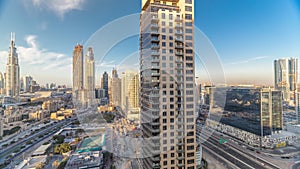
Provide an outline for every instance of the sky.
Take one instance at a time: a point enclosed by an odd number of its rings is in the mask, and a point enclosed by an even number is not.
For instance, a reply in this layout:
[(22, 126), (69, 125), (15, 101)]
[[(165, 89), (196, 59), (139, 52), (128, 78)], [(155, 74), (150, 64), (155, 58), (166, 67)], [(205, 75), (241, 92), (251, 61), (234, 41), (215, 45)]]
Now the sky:
[[(72, 85), (72, 54), (74, 46), (78, 43), (84, 44), (84, 47), (92, 46), (94, 50), (97, 69), (96, 74), (97, 82), (104, 70), (111, 72), (112, 67), (118, 67), (120, 72), (128, 67), (138, 68), (138, 62), (139, 38), (138, 34), (139, 24), (138, 16), (141, 6), (141, 0), (28, 0), (10, 1), (0, 0), (0, 71), (5, 73), (5, 67), (10, 38), (10, 32), (16, 32), (16, 44), (21, 70), (21, 76), (32, 75), (40, 84), (53, 83)], [(300, 0), (195, 0), (195, 26), (206, 36), (218, 55), (218, 61), (222, 64), (220, 74), (224, 75), (227, 83), (266, 84), (273, 84), (273, 60), (286, 57), (298, 57), (300, 53)], [(201, 51), (197, 59), (198, 80), (206, 82), (209, 74), (214, 75), (204, 68), (212, 67), (201, 62)]]

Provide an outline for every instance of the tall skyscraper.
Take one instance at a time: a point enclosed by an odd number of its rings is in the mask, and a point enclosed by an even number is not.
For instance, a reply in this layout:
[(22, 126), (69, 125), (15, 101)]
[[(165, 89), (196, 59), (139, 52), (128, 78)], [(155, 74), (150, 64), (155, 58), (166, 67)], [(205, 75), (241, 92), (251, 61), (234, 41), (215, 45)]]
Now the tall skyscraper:
[(118, 78), (117, 70), (115, 69), (113, 69), (112, 72), (111, 85), (111, 96), (112, 94), (111, 99), (112, 97), (111, 102), (114, 106), (121, 106), (121, 80), (122, 79)]
[(30, 86), (33, 80), (33, 78), (31, 76), (27, 75), (23, 77), (23, 81), (24, 87), (23, 86), (24, 92), (29, 92), (30, 90)]
[(139, 79), (138, 72), (132, 71), (126, 71), (126, 72), (122, 74), (121, 91), (121, 98), (122, 108), (126, 115), (128, 119), (135, 118), (139, 118), (140, 111), (139, 98)]
[(113, 67), (112, 74), (112, 78), (118, 78), (118, 74), (116, 69), (114, 68)]
[(300, 122), (300, 93), (298, 90), (295, 95), (295, 100), (296, 104), (295, 107), (295, 111), (297, 118), (297, 123), (299, 126)]
[(0, 137), (4, 136), (3, 135), (3, 121), (4, 120), (0, 119)]
[[(134, 75), (129, 79), (128, 90), (128, 104), (129, 108), (130, 108), (129, 111), (131, 110), (130, 109), (135, 109), (140, 107), (139, 98), (139, 76), (136, 72), (136, 74), (132, 74)], [(135, 111), (137, 110), (132, 110)]]
[(297, 87), (298, 69), (298, 59), (296, 58), (282, 58), (284, 59), (279, 59), (274, 61), (274, 71), (275, 79), (274, 77), (275, 83), (275, 89), (283, 92), (283, 96), (284, 100), (285, 101), (289, 102), (291, 100), (295, 100), (295, 92)]
[(105, 97), (109, 98), (108, 89), (109, 91), (109, 84), (108, 86), (109, 78), (107, 73), (106, 70), (103, 74), (101, 83), (101, 85), (102, 83), (101, 88), (105, 89)]
[(78, 45), (75, 46), (73, 53), (73, 100), (75, 103), (79, 103), (83, 101), (85, 97), (84, 92), (84, 77), (83, 72), (84, 68), (83, 63), (84, 62), (83, 55), (83, 46), (78, 44)]
[(16, 51), (15, 42), (15, 34), (13, 33), (11, 33), (11, 40), (7, 62), (6, 69), (6, 78), (5, 82), (6, 82), (5, 86), (6, 90), (6, 95), (14, 98), (18, 98), (20, 90), (20, 70), (18, 60), (18, 55)]
[(194, 63), (194, 53), (193, 49), (194, 43), (193, 37), (194, 27), (194, 0), (143, 0), (140, 25), (140, 75), (141, 120), (141, 124), (144, 138), (150, 142), (146, 144), (143, 152), (146, 158), (143, 161), (143, 168), (185, 168), (189, 169), (196, 168), (196, 135), (195, 131), (196, 115), (194, 91), (195, 78)]
[(95, 96), (95, 68), (94, 55), (93, 50), (90, 46), (85, 57), (85, 84), (84, 82), (86, 93), (87, 91), (86, 97), (87, 95), (87, 100), (88, 105), (90, 105), (94, 102)]
[(5, 80), (4, 76), (0, 71), (0, 94), (6, 93), (4, 92), (5, 86)]

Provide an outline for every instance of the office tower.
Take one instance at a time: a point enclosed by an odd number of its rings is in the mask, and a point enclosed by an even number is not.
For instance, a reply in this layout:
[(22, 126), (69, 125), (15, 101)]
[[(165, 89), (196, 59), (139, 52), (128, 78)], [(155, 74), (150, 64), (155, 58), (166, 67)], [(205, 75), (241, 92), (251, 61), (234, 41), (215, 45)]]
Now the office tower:
[(101, 84), (102, 84), (101, 88), (105, 89), (105, 97), (109, 98), (109, 93), (108, 95), (109, 91), (108, 93), (109, 89), (109, 85), (108, 87), (109, 83), (108, 85), (109, 80), (107, 72), (105, 71), (103, 74)]
[(284, 59), (279, 59), (274, 61), (275, 89), (283, 92), (283, 95), (284, 101), (288, 102), (295, 99), (295, 92), (297, 87), (298, 69), (298, 59), (296, 58), (282, 58)]
[(300, 93), (298, 90), (295, 95), (295, 103), (296, 101), (295, 110), (297, 118), (297, 123), (299, 126), (300, 122)]
[[(252, 88), (234, 87), (229, 88), (214, 88), (214, 90), (211, 90), (211, 107), (217, 110), (224, 109), (224, 111), (210, 111), (210, 119), (217, 121), (223, 124), (228, 125), (255, 135), (260, 136), (264, 136), (271, 135), (278, 132), (282, 130), (283, 126), (282, 107), (282, 93), (283, 92), (267, 88)], [(220, 97), (218, 90), (220, 94), (223, 90), (226, 93), (225, 104), (220, 106), (222, 99), (218, 100)], [(236, 132), (233, 129), (232, 133)]]
[[(82, 101), (84, 98), (83, 88), (84, 89), (83, 83), (84, 79), (83, 72), (83, 61), (84, 63), (83, 56), (83, 46), (78, 44), (77, 44), (74, 49), (73, 54), (73, 102), (74, 100), (77, 104), (79, 102), (77, 101)], [(49, 87), (53, 87), (52, 83)]]
[(111, 92), (111, 103), (115, 106), (119, 106), (120, 108), (121, 104), (121, 79), (118, 78), (117, 70), (115, 69), (113, 69), (112, 71), (111, 86), (110, 84)]
[(118, 78), (118, 74), (116, 69), (114, 68), (113, 67), (112, 74), (112, 78)]
[(23, 77), (23, 81), (24, 87), (23, 86), (24, 92), (29, 92), (30, 91), (30, 87), (32, 83), (33, 79), (31, 76), (27, 75)]
[(129, 79), (128, 90), (128, 103), (130, 108), (138, 108), (139, 106), (139, 77), (137, 73), (136, 73)]
[(6, 70), (6, 82), (5, 87), (6, 91), (6, 95), (14, 98), (18, 98), (20, 90), (20, 70), (18, 60), (18, 55), (16, 51), (15, 44), (15, 34), (13, 33), (11, 33), (11, 40), (9, 53), (7, 61)]
[(2, 95), (4, 88), (5, 90), (5, 81), (4, 76), (0, 71), (0, 91), (2, 92), (0, 92)]
[(105, 97), (105, 89), (100, 88), (96, 88), (98, 89), (95, 89), (95, 98), (100, 99), (106, 98)]
[(141, 118), (141, 124), (144, 138), (150, 142), (146, 144), (143, 152), (146, 158), (143, 161), (143, 168), (185, 168), (187, 169), (196, 168), (196, 137), (195, 132), (196, 112), (194, 92), (195, 77), (194, 66), (194, 54), (193, 49), (194, 43), (193, 39), (194, 23), (194, 0), (143, 0), (140, 25), (140, 74)]
[(93, 50), (90, 46), (85, 57), (85, 84), (84, 82), (86, 93), (87, 91), (87, 95), (86, 101), (88, 104), (89, 105), (93, 104), (93, 102), (95, 98), (95, 66)]
[(140, 109), (139, 100), (139, 79), (138, 72), (132, 71), (127, 71), (122, 74), (121, 89), (121, 98), (122, 108), (125, 113), (126, 117), (130, 119), (135, 119), (139, 118)]
[(0, 137), (4, 136), (3, 135), (3, 121), (0, 117)]

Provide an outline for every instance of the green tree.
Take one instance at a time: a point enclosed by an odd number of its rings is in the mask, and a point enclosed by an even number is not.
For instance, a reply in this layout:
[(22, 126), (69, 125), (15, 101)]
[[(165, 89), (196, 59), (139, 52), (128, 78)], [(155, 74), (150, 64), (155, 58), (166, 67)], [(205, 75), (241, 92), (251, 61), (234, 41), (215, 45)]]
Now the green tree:
[(52, 164), (53, 169), (54, 168), (57, 168), (59, 166), (60, 162), (57, 160), (55, 160)]
[(55, 140), (56, 144), (62, 144), (64, 142), (65, 136), (63, 135), (55, 135), (54, 137), (53, 135), (53, 140)]
[(66, 153), (70, 151), (71, 151), (71, 147), (69, 143), (63, 143), (59, 145), (57, 145), (55, 146), (54, 151), (55, 153), (60, 154)]
[(44, 165), (41, 161), (40, 163), (37, 164), (35, 168), (38, 169), (43, 169)]

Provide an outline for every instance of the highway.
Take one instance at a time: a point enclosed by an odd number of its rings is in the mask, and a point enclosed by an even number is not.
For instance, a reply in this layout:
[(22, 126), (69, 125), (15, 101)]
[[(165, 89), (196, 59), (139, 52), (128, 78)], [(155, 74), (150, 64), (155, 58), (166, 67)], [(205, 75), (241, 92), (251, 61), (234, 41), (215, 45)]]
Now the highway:
[[(5, 161), (6, 157), (10, 155), (13, 152), (18, 149), (22, 149), (20, 148), (24, 145), (26, 145), (26, 142), (31, 141), (33, 142), (32, 143), (32, 144), (21, 150), (16, 154), (12, 157), (7, 160), (10, 161), (11, 161), (15, 159), (21, 155), (26, 151), (34, 146), (34, 145), (50, 136), (54, 135), (61, 127), (67, 124), (69, 124), (74, 120), (64, 120), (66, 121), (62, 121), (55, 124), (47, 127), (38, 131), (38, 132), (22, 139), (13, 144), (12, 144), (5, 148), (0, 151), (0, 163), (2, 163)], [(44, 136), (34, 141), (32, 141), (32, 140), (36, 139), (40, 135)], [(45, 133), (50, 132), (47, 134)]]
[[(220, 141), (221, 136), (215, 133), (212, 135), (208, 135), (211, 134), (204, 131), (202, 131), (202, 137), (203, 145), (206, 150), (209, 149), (218, 154), (223, 158), (226, 159), (222, 161), (226, 162), (227, 159), (227, 161), (227, 165), (233, 166), (232, 165), (233, 163), (236, 168), (240, 168), (245, 169), (245, 168), (254, 169), (258, 168), (263, 169), (263, 168), (270, 169), (268, 168), (274, 169), (278, 169), (279, 167), (271, 163), (249, 153), (250, 150), (242, 150), (242, 148), (237, 145), (233, 143), (228, 142), (226, 143), (220, 144), (219, 139)], [(228, 161), (230, 161), (232, 164), (228, 164)]]
[(234, 169), (239, 168), (231, 162), (226, 159), (220, 155), (216, 152), (215, 152), (207, 147), (203, 145), (202, 144), (203, 150), (204, 151), (216, 160), (221, 163), (222, 163), (222, 166), (226, 167), (228, 169)]

